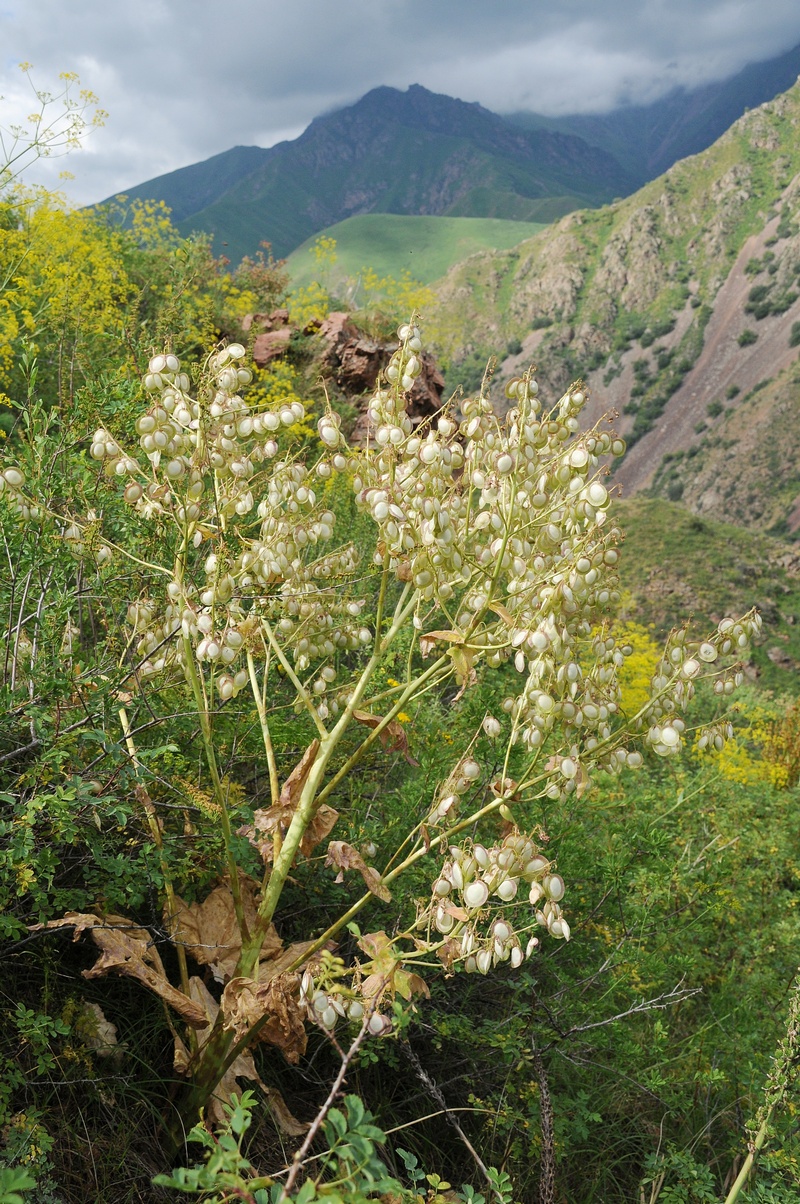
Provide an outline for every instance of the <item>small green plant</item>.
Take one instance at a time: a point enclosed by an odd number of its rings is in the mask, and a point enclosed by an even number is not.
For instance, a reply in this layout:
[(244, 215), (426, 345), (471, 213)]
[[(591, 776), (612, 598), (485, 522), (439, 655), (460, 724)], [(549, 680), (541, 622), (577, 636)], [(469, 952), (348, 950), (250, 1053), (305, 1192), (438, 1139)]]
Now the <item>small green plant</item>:
[(737, 342), (740, 347), (744, 347), (752, 345), (757, 341), (758, 337), (757, 333), (748, 327), (737, 337)]
[[(388, 1140), (358, 1096), (348, 1095), (342, 1099), (343, 1108), (326, 1107), (316, 1120), (327, 1147), (321, 1152), (265, 1175), (255, 1170), (242, 1149), (256, 1101), (252, 1092), (246, 1091), (225, 1107), (225, 1123), (214, 1136), (201, 1123), (192, 1130), (187, 1140), (203, 1146), (206, 1160), (200, 1165), (179, 1168), (168, 1175), (158, 1175), (153, 1183), (191, 1195), (203, 1194), (210, 1204), (224, 1204), (235, 1199), (254, 1204), (284, 1204), (289, 1200), (304, 1204), (325, 1200), (326, 1204), (365, 1204), (381, 1193), (408, 1204), (438, 1204), (451, 1198), (451, 1184), (420, 1167), (416, 1156), (399, 1147), (396, 1151), (405, 1168), (409, 1189), (390, 1174), (378, 1151)], [(487, 1167), (487, 1197), (494, 1204), (512, 1204), (513, 1190), (508, 1174)], [(454, 1196), (465, 1204), (488, 1204), (486, 1196), (467, 1183)], [(302, 1166), (301, 1184), (295, 1189), (296, 1173)]]
[(26, 1198), (24, 1194), (36, 1187), (36, 1182), (27, 1171), (17, 1168), (0, 1167), (0, 1204), (25, 1204)]

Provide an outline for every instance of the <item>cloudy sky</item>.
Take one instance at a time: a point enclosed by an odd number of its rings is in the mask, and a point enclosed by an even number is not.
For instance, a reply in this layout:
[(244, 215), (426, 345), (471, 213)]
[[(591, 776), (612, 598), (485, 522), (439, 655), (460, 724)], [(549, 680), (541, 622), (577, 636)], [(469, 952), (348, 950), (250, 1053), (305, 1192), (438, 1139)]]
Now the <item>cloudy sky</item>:
[(29, 60), (37, 87), (55, 90), (59, 71), (78, 71), (82, 85), (97, 93), (110, 118), (79, 154), (34, 165), (27, 179), (54, 187), (65, 167), (76, 177), (63, 187), (74, 201), (85, 204), (239, 144), (267, 146), (298, 135), (315, 116), (348, 103), (381, 83), (402, 88), (414, 83), (502, 112), (525, 108), (548, 114), (603, 111), (626, 101), (647, 102), (679, 85), (691, 87), (732, 74), (746, 63), (771, 57), (800, 43), (800, 5), (794, 0), (540, 0), (240, 0), (229, 8), (215, 0), (0, 0), (0, 125), (6, 127), (32, 110), (17, 63)]

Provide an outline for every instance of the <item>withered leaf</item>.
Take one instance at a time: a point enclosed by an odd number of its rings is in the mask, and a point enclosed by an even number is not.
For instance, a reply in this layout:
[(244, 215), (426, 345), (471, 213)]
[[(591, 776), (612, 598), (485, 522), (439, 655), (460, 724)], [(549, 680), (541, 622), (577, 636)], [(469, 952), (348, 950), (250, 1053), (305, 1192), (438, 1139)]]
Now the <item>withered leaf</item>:
[(391, 939), (384, 930), (371, 933), (363, 934), (357, 942), (362, 951), (368, 954), (375, 969), (382, 971), (391, 972), (396, 964), (398, 959)]
[(426, 659), (435, 650), (436, 640), (432, 635), (420, 635), (420, 651), (422, 659)]
[(451, 647), (448, 651), (454, 666), (457, 682), (462, 687), (457, 697), (461, 697), (469, 685), (473, 685), (477, 679), (473, 664), (474, 655), (472, 650), (465, 645)]
[[(257, 850), (266, 864), (270, 864), (274, 858), (274, 836), (276, 832), (283, 838), (291, 823), (296, 807), (287, 805), (279, 805), (264, 809), (259, 809), (254, 812), (252, 825), (245, 825), (238, 830), (238, 834), (245, 836)], [(310, 856), (316, 846), (327, 837), (337, 821), (339, 813), (333, 808), (325, 804), (320, 804), (301, 839), (300, 850), (306, 857)]]
[(431, 640), (442, 641), (453, 644), (459, 645), (463, 645), (465, 641), (464, 635), (458, 631), (448, 630), (437, 630), (427, 633), (424, 638)]
[[(419, 762), (413, 758), (409, 751), (408, 739), (406, 731), (401, 723), (396, 719), (391, 719), (378, 735), (381, 745), (389, 752), (400, 752), (411, 766), (417, 767)], [(374, 730), (383, 722), (383, 718), (364, 711), (357, 710), (353, 712), (353, 716), (357, 721)]]
[(31, 931), (67, 927), (74, 927), (74, 941), (87, 929), (94, 942), (101, 951), (101, 956), (92, 968), (81, 972), (84, 978), (91, 979), (111, 973), (135, 979), (159, 996), (194, 1028), (204, 1028), (208, 1022), (204, 1010), (171, 984), (168, 980), (162, 963), (149, 932), (137, 926), (125, 917), (115, 915), (99, 916), (82, 913), (68, 913), (64, 918), (33, 926)]
[(328, 836), (337, 821), (339, 812), (325, 804), (321, 804), (317, 809), (301, 840), (300, 849), (305, 856), (309, 857), (317, 845)]
[(257, 1022), (268, 1016), (255, 1038), (280, 1048), (289, 1064), (296, 1064), (305, 1052), (307, 1043), (304, 1015), (299, 1004), (300, 975), (296, 974), (277, 974), (264, 983), (241, 977), (235, 978), (226, 986), (221, 1003), (225, 1027), (233, 1030), (237, 1040), (246, 1035)]
[(101, 1057), (115, 1057), (122, 1051), (117, 1038), (117, 1027), (107, 1020), (101, 1006), (92, 1002), (85, 1002), (77, 1015), (73, 1030), (88, 1048)]
[[(213, 1124), (224, 1124), (226, 1120), (222, 1105), (231, 1103), (232, 1092), (238, 1088), (237, 1078), (245, 1078), (256, 1082), (267, 1098), (269, 1107), (278, 1128), (289, 1136), (302, 1136), (309, 1127), (292, 1115), (279, 1091), (264, 1084), (259, 1077), (251, 1053), (245, 1052), (237, 1057), (218, 1085), (206, 1110), (206, 1119)], [(219, 1006), (198, 977), (191, 977), (189, 984), (191, 997), (205, 1014), (208, 1027), (198, 1035), (198, 1052), (201, 1052), (212, 1030), (219, 1011)], [(190, 1066), (190, 1055), (182, 1039), (176, 1035), (174, 1046), (174, 1069), (181, 1074), (186, 1074)]]
[[(187, 904), (181, 897), (175, 896), (175, 914), (170, 916), (165, 906), (165, 920), (173, 943), (181, 943), (198, 964), (209, 966), (214, 977), (220, 983), (227, 981), (233, 973), (241, 951), (241, 939), (229, 882), (225, 881), (214, 888), (202, 903)], [(240, 887), (245, 920), (251, 932), (256, 922), (259, 886), (253, 879), (240, 874)], [(271, 958), (284, 947), (274, 927), (269, 927), (260, 958)]]
[(515, 621), (513, 617), (506, 607), (502, 603), (494, 602), (490, 604), (489, 609), (495, 612), (510, 627), (514, 626)]
[(397, 993), (407, 1000), (411, 999), (413, 995), (421, 994), (427, 998), (430, 998), (430, 991), (425, 981), (418, 974), (397, 968), (394, 975), (394, 986)]
[(280, 804), (295, 809), (299, 800), (304, 785), (316, 758), (320, 745), (319, 739), (315, 739), (306, 750), (301, 759), (287, 778), (281, 790), (279, 800)]
[(345, 870), (356, 870), (362, 877), (369, 891), (384, 902), (391, 902), (391, 894), (386, 886), (382, 882), (378, 871), (367, 865), (360, 853), (346, 842), (339, 841), (329, 843), (325, 865), (339, 868), (339, 873), (334, 881), (342, 883)]
[(460, 632), (448, 630), (437, 630), (420, 637), (420, 644), (421, 654), (424, 659), (434, 651), (436, 641), (442, 641), (449, 645), (447, 651), (453, 663), (458, 684), (462, 687), (456, 698), (460, 698), (468, 686), (474, 684), (476, 677), (473, 665), (475, 650), (466, 643), (464, 635)]
[(367, 967), (372, 971), (363, 980), (360, 987), (362, 997), (369, 1000), (378, 1000), (385, 990), (398, 993), (408, 1000), (415, 994), (430, 995), (427, 985), (419, 975), (402, 969), (400, 964), (401, 959), (390, 938), (383, 930), (373, 933), (363, 935), (358, 942), (359, 947), (371, 957)]
[(441, 945), (437, 951), (437, 956), (447, 971), (451, 972), (454, 964), (461, 955), (461, 942), (453, 939), (449, 939)]

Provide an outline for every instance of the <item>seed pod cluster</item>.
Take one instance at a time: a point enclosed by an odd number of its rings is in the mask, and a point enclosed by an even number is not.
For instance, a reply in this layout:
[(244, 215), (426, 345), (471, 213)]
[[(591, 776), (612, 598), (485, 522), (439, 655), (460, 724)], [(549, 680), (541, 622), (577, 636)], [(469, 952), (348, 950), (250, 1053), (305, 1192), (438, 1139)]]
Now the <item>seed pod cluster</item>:
[(559, 905), (565, 894), (564, 880), (553, 871), (551, 863), (531, 838), (515, 829), (508, 833), (500, 845), (490, 846), (469, 842), (461, 846), (452, 846), (439, 876), (433, 885), (431, 901), (418, 924), (427, 924), (456, 945), (454, 959), (462, 962), (466, 971), (486, 973), (494, 965), (508, 960), (515, 969), (538, 948), (538, 937), (530, 936), (531, 920), (526, 920), (521, 933), (515, 929), (505, 910), (505, 905), (522, 902), (523, 895), (534, 910), (534, 922), (547, 928), (551, 936), (569, 940), (570, 930)]
[(12, 464), (4, 467), (0, 472), (0, 495), (11, 501), (18, 516), (24, 521), (40, 518), (40, 508), (24, 495), (24, 490), (26, 482), (24, 473), (20, 467)]
[[(507, 383), (508, 413), (502, 418), (482, 392), (418, 425), (408, 413), (408, 393), (422, 369), (421, 330), (413, 323), (399, 327), (397, 348), (369, 403), (370, 444), (355, 453), (348, 448), (337, 414), (329, 410), (317, 421), (322, 456), (312, 465), (291, 454), (291, 429), (306, 413), (297, 400), (260, 410), (246, 401), (250, 375), (240, 343), (213, 353), (194, 396), (177, 356), (169, 351), (151, 358), (144, 382), (149, 404), (136, 423), (144, 468), (104, 426), (94, 432), (90, 453), (124, 481), (124, 497), (143, 518), (174, 525), (205, 560), (193, 563), (150, 625), (141, 652), (156, 673), (184, 654), (159, 647), (180, 630), (201, 665), (212, 666), (221, 699), (233, 698), (243, 682), (244, 643), (234, 650), (224, 633), (240, 630), (242, 611), (254, 622), (251, 647), (259, 647), (259, 625), (269, 625), (313, 694), (321, 719), (340, 710), (348, 688), (337, 684), (340, 659), (371, 645), (373, 637), (354, 586), (361, 570), (354, 547), (335, 543), (335, 513), (324, 505), (325, 483), (335, 472), (349, 472), (358, 505), (375, 525), (375, 562), (391, 568), (416, 594), (415, 630), (437, 632), (445, 608), (451, 638), (463, 641), (462, 676), (483, 660), (490, 668), (511, 662), (519, 677), (503, 704), (510, 739), (535, 757), (556, 750), (543, 794), (554, 802), (586, 789), (596, 768), (612, 772), (641, 764), (641, 754), (622, 735), (619, 671), (628, 652), (603, 623), (618, 598), (619, 530), (610, 518), (605, 462), (624, 452), (624, 443), (601, 425), (585, 432), (579, 423), (587, 392), (578, 380), (551, 409), (545, 406), (531, 372)], [(711, 674), (722, 699), (736, 687), (742, 670), (735, 664), (758, 627), (754, 614), (738, 621), (726, 620), (712, 640), (694, 646), (676, 634), (655, 674), (650, 702), (632, 724), (655, 752), (668, 756), (684, 741), (681, 714), (701, 677)], [(460, 771), (438, 791), (429, 822), (446, 823), (471, 779)], [(5, 489), (15, 489), (14, 468), (4, 470)]]
[[(683, 745), (686, 724), (679, 714), (694, 695), (697, 681), (704, 678), (713, 680), (714, 693), (723, 698), (730, 696), (745, 680), (740, 659), (748, 654), (752, 641), (759, 637), (762, 626), (761, 616), (754, 609), (738, 621), (726, 618), (719, 623), (717, 631), (709, 640), (702, 642), (689, 642), (685, 628), (671, 633), (662, 658), (651, 680), (650, 700), (637, 721), (642, 728), (646, 726), (645, 739), (655, 753), (663, 757), (678, 753)], [(697, 748), (721, 748), (731, 726), (726, 722), (705, 729), (707, 738), (701, 735)]]
[(360, 967), (346, 969), (342, 959), (324, 951), (319, 964), (303, 973), (300, 986), (299, 1001), (309, 1019), (329, 1033), (333, 1032), (341, 1019), (360, 1025), (368, 1008), (371, 1009), (367, 1030), (371, 1036), (384, 1036), (392, 1030), (392, 1021), (379, 1007), (392, 992), (391, 976), (382, 977), (379, 981), (364, 978)]

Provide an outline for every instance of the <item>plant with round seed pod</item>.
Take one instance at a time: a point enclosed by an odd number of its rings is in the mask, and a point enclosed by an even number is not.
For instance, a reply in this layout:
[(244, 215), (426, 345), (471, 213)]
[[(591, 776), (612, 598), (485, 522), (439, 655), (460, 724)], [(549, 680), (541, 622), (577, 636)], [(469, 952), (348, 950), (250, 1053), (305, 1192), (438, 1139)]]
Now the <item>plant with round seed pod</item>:
[[(144, 380), (145, 404), (134, 425), (138, 448), (107, 423), (96, 427), (88, 445), (110, 488), (117, 483), (131, 518), (156, 534), (165, 559), (151, 562), (102, 533), (103, 547), (148, 570), (150, 582), (128, 607), (131, 660), (127, 688), (184, 685), (196, 713), (240, 940), (233, 977), (257, 985), (261, 955), (295, 862), (326, 838), (336, 820), (340, 787), (369, 752), (379, 745), (410, 757), (408, 734), (400, 721), (427, 692), (454, 687), (462, 695), (481, 675), (506, 666), (502, 719), (487, 716), (472, 742), (456, 751), (442, 781), (381, 872), (345, 841), (331, 841), (327, 864), (361, 876), (365, 889), (360, 900), (285, 960), (286, 1004), (330, 1032), (345, 1017), (373, 1007), (374, 1030), (389, 1031), (379, 1001), (421, 991), (413, 966), (435, 950), (445, 964), (485, 973), (497, 963), (519, 966), (539, 946), (538, 927), (560, 940), (572, 936), (562, 909), (564, 883), (531, 831), (551, 806), (586, 795), (594, 774), (642, 764), (642, 747), (664, 757), (677, 754), (690, 730), (683, 715), (699, 680), (710, 677), (723, 700), (740, 680), (740, 660), (760, 626), (756, 613), (725, 622), (702, 644), (674, 632), (654, 673), (648, 700), (635, 715), (625, 715), (618, 677), (629, 646), (617, 643), (609, 618), (618, 599), (619, 531), (605, 466), (625, 445), (603, 426), (581, 430), (586, 391), (578, 381), (548, 410), (530, 371), (507, 385), (511, 410), (502, 418), (483, 392), (417, 425), (408, 413), (407, 394), (421, 370), (421, 334), (413, 321), (399, 328), (397, 350), (367, 405), (371, 436), (366, 448), (351, 448), (332, 409), (318, 418), (318, 447), (297, 446), (293, 429), (306, 413), (298, 399), (269, 406), (249, 402), (250, 373), (240, 343), (214, 350), (200, 372), (196, 389), (172, 350), (152, 356)], [(217, 711), (234, 706), (253, 710), (268, 770), (270, 805), (243, 831), (266, 862), (262, 887), (251, 915), (215, 735)], [(432, 891), (404, 933), (371, 935), (367, 960), (336, 978), (303, 969), (372, 899), (389, 900), (391, 883), (424, 858), (431, 866)], [(267, 1021), (258, 1017), (238, 1039), (222, 1008), (194, 1062), (183, 1111), (189, 1118)], [(269, 699), (277, 692), (303, 717), (312, 735), (305, 752), (281, 786)], [(355, 503), (373, 533), (366, 565), (327, 502), (329, 482), (339, 473), (351, 483)], [(55, 515), (78, 556), (101, 536), (102, 518)], [(3, 491), (25, 521), (34, 515), (21, 468), (2, 468)], [(502, 837), (458, 844), (461, 835), (497, 815), (509, 826)], [(403, 640), (406, 679), (387, 692), (382, 673)]]

